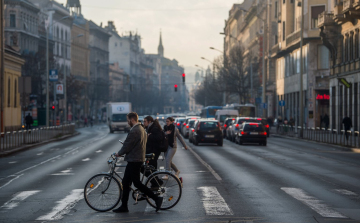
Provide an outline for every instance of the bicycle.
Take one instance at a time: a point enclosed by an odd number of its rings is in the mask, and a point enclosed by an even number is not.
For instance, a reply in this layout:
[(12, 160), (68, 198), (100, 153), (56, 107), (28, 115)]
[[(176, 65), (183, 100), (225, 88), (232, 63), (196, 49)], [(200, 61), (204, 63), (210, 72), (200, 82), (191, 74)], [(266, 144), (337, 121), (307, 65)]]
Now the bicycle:
[[(86, 202), (89, 207), (96, 211), (103, 212), (109, 211), (117, 206), (122, 196), (122, 184), (121, 182), (122, 178), (115, 170), (115, 168), (126, 167), (126, 165), (118, 165), (118, 156), (117, 158), (114, 153), (109, 157), (107, 162), (110, 168), (110, 172), (97, 174), (89, 179), (84, 188), (84, 197)], [(165, 170), (155, 170), (154, 166), (148, 165), (150, 159), (154, 159), (155, 154), (145, 154), (146, 161), (142, 164), (143, 169), (141, 182), (143, 183), (145, 179), (145, 175), (146, 171), (150, 171), (150, 174), (147, 178), (145, 185), (151, 189), (156, 194), (163, 197), (164, 199), (160, 210), (166, 210), (172, 208), (179, 202), (182, 194), (182, 183), (179, 178), (170, 172)], [(138, 201), (146, 200), (152, 207), (156, 208), (156, 205), (154, 201), (148, 197), (144, 195), (137, 189), (130, 187), (132, 192), (132, 196), (135, 201), (134, 205), (138, 204)], [(166, 181), (163, 177), (167, 175), (169, 177)]]

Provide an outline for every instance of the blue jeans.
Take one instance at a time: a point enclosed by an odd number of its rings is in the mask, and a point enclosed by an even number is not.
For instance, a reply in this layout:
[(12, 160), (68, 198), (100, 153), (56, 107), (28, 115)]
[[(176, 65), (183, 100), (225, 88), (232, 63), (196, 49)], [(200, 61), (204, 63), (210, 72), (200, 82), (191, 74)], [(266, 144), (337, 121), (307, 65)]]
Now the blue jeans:
[(171, 171), (171, 167), (175, 172), (179, 171), (175, 164), (172, 161), (173, 158), (176, 152), (177, 148), (173, 148), (169, 146), (167, 152), (165, 154), (165, 162), (166, 170)]

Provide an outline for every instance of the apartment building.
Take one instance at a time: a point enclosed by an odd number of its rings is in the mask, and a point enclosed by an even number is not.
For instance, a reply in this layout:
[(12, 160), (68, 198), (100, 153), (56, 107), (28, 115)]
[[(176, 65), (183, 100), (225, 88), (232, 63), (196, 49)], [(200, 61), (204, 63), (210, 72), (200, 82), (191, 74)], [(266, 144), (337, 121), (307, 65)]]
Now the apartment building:
[(360, 107), (359, 96), (360, 88), (360, 44), (359, 46), (360, 37), (359, 33), (360, 25), (359, 20), (360, 4), (360, 0), (335, 0), (329, 8), (318, 17), (318, 25), (323, 44), (328, 48), (331, 53), (329, 60), (330, 68), (329, 84), (330, 118), (330, 127), (339, 130), (344, 129), (342, 122), (343, 118), (346, 116), (351, 117), (354, 130), (358, 132), (360, 125), (360, 115), (359, 111)]
[[(295, 118), (296, 125), (300, 125), (299, 121), (300, 107), (300, 78), (304, 79), (303, 80), (303, 96), (304, 112), (305, 116), (303, 124), (309, 127), (319, 127), (323, 124), (320, 117), (330, 112), (329, 95), (329, 87), (330, 65), (328, 60), (330, 54), (328, 50), (321, 40), (318, 28), (318, 15), (324, 11), (328, 10), (329, 1), (325, 0), (300, 1), (290, 0), (279, 0), (271, 3), (275, 6), (271, 8), (273, 15), (277, 17), (278, 29), (276, 44), (271, 47), (271, 57), (275, 59), (276, 73), (276, 114), (288, 119)], [(300, 49), (301, 18), (301, 7), (304, 7), (304, 12), (303, 47)], [(303, 60), (303, 72), (302, 77), (300, 77), (300, 70), (301, 59)], [(301, 49), (303, 55), (300, 59)]]

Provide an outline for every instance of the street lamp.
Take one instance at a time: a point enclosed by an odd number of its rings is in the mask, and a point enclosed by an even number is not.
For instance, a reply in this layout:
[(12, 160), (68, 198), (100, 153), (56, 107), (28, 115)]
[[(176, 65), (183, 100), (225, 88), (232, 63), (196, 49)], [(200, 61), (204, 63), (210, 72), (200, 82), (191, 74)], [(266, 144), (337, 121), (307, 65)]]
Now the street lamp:
[[(49, 25), (46, 28), (46, 68), (45, 72), (46, 82), (46, 126), (49, 127), (49, 28), (53, 26), (53, 25), (57, 23), (57, 22), (56, 22)], [(58, 22), (63, 20), (68, 18), (71, 16), (66, 16), (62, 18), (61, 18)], [(50, 10), (49, 12), (51, 12)]]
[[(66, 124), (68, 120), (67, 115), (67, 87), (66, 78), (67, 74), (66, 72), (66, 68), (65, 63), (66, 65), (66, 60), (65, 51), (66, 43), (64, 40), (63, 43), (64, 44), (63, 51), (64, 69), (63, 67), (64, 71), (64, 98), (65, 110), (64, 114), (65, 118), (64, 119)], [(78, 38), (84, 36), (84, 34), (80, 34), (75, 37), (74, 37), (69, 40), (70, 44), (73, 39)]]
[(215, 50), (221, 53), (222, 53), (224, 52), (213, 47), (210, 47), (210, 49)]
[(303, 138), (303, 127), (304, 117), (303, 96), (303, 65), (304, 67), (303, 60), (303, 38), (304, 20), (304, 1), (301, 1), (301, 20), (300, 39), (300, 86), (299, 90), (300, 102), (299, 100), (300, 108), (300, 124), (300, 132), (299, 134), (300, 138)]

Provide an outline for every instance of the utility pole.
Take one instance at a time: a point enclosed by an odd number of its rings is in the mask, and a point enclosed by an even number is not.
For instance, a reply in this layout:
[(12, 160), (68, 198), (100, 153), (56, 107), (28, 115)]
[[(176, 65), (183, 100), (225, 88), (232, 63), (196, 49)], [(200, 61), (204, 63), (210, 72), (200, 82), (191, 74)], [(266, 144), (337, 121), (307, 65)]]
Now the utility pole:
[(46, 28), (46, 68), (45, 72), (46, 82), (46, 127), (49, 127), (49, 35), (48, 31), (49, 27), (48, 25)]
[[(66, 57), (65, 53), (66, 51), (65, 49), (66, 45), (66, 41), (64, 41), (63, 42), (64, 47), (63, 51), (64, 55), (63, 53), (64, 65), (64, 83), (63, 87), (64, 99), (64, 106), (65, 104), (64, 115), (65, 117), (64, 122), (67, 123), (67, 93), (66, 95), (67, 91), (66, 78), (67, 74), (66, 69), (67, 71), (66, 66)], [(66, 37), (65, 37), (65, 40), (68, 38)]]
[(301, 21), (300, 40), (300, 83), (299, 94), (300, 98), (299, 102), (300, 112), (299, 124), (301, 128), (300, 129), (300, 138), (303, 138), (303, 130), (304, 114), (303, 95), (303, 53), (303, 49), (302, 51), (303, 45), (303, 38), (304, 20), (304, 15), (303, 17), (304, 11), (304, 0), (302, 0), (301, 3)]

